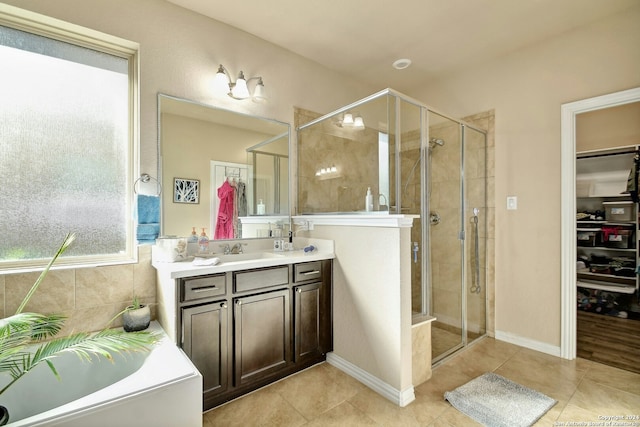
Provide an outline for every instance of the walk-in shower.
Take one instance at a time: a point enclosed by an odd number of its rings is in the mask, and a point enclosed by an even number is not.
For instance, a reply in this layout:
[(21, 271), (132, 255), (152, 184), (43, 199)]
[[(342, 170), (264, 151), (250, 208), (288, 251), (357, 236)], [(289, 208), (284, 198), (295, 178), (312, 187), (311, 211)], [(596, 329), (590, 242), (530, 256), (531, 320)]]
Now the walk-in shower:
[[(387, 89), (299, 127), (297, 152), (298, 164), (298, 214), (355, 213), (366, 215), (401, 214), (414, 218), (411, 230), (411, 252), (412, 311), (416, 322), (429, 316), (437, 318), (432, 324), (432, 361), (437, 362), (486, 333), (486, 225), (487, 221), (486, 168), (486, 132), (470, 124), (444, 115), (417, 101), (390, 89)], [(368, 187), (374, 195), (374, 212), (364, 212), (363, 199)], [(345, 116), (362, 118), (363, 126), (346, 125)], [(333, 172), (321, 174), (322, 168)]]

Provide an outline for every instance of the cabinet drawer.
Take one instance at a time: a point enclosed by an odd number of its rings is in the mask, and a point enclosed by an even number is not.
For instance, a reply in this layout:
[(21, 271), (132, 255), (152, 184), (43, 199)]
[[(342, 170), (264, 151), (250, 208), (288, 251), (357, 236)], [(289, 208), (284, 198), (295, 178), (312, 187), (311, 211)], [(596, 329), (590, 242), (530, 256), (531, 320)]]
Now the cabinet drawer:
[(224, 295), (226, 292), (226, 282), (224, 274), (221, 274), (182, 280), (182, 286), (181, 301), (188, 301)]
[(288, 266), (282, 266), (280, 267), (276, 267), (256, 270), (236, 272), (234, 274), (234, 292), (240, 292), (288, 284), (289, 280)]
[(299, 264), (294, 264), (294, 282), (299, 282), (322, 278), (321, 277), (322, 275), (321, 261), (315, 261)]

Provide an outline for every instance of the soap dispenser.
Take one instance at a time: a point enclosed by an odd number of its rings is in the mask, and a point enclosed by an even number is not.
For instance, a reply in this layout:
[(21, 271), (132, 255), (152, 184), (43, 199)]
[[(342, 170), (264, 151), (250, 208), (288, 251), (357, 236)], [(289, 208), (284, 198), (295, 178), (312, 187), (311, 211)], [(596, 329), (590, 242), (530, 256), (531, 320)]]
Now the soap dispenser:
[(196, 254), (199, 250), (198, 241), (198, 236), (194, 226), (193, 228), (192, 226), (192, 231), (190, 236), (188, 237), (187, 242), (187, 254), (188, 256)]
[(372, 211), (373, 211), (373, 198), (370, 187), (368, 187), (365, 199), (365, 211), (369, 212)]
[(200, 253), (208, 253), (209, 243), (209, 239), (205, 232), (205, 228), (202, 228), (202, 231), (198, 240), (198, 242)]
[(266, 211), (265, 204), (264, 204), (262, 199), (259, 199), (259, 201), (257, 205), (257, 215), (265, 215)]

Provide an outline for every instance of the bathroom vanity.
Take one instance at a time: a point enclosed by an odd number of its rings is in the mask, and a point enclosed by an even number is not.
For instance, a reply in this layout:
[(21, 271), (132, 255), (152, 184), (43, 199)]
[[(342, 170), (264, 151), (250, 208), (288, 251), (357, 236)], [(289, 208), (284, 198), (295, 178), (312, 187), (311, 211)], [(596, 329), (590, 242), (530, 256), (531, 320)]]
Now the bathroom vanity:
[(332, 243), (310, 253), (296, 251), (275, 253), (267, 251), (221, 256), (222, 262), (213, 266), (195, 266), (190, 262), (163, 263), (154, 261), (158, 279), (158, 320), (176, 344), (182, 348), (203, 376), (203, 410), (209, 409), (324, 360), (327, 352), (332, 351), (332, 265), (334, 256)]

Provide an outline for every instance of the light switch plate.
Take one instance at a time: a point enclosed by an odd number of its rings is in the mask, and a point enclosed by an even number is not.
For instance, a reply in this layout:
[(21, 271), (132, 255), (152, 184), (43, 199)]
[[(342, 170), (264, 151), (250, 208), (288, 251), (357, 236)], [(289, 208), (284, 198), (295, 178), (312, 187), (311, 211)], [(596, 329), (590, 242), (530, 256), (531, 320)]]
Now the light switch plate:
[(507, 210), (517, 210), (517, 196), (507, 196)]

